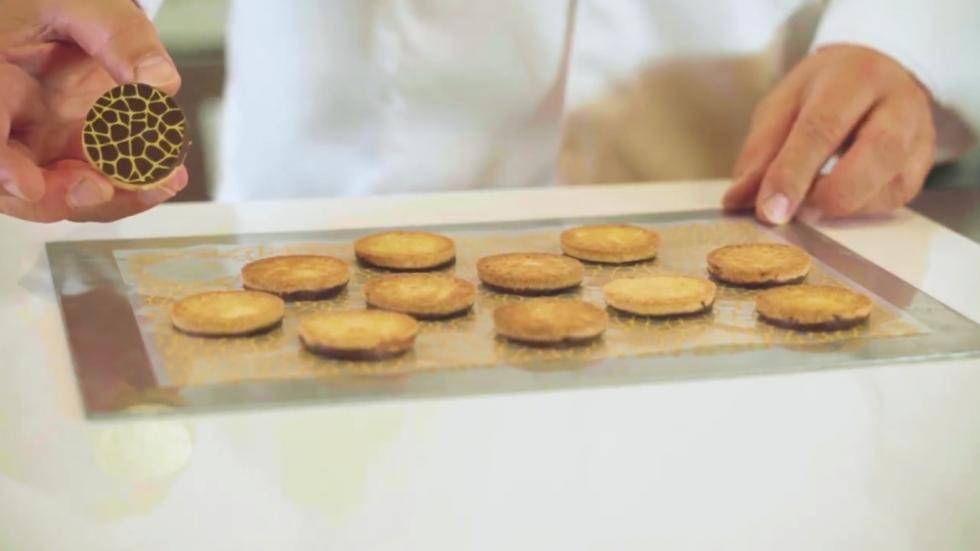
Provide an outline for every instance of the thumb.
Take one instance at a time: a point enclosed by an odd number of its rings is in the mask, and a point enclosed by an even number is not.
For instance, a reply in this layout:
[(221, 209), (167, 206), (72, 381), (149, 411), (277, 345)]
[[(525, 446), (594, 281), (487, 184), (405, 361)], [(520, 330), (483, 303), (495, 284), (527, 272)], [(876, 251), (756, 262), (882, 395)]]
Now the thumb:
[(48, 22), (56, 32), (74, 41), (87, 53), (99, 62), (118, 83), (141, 82), (154, 86), (170, 94), (175, 94), (180, 86), (180, 77), (172, 60), (161, 42), (154, 26), (145, 13), (131, 0), (100, 0), (96, 2), (76, 0), (56, 3), (47, 16)]

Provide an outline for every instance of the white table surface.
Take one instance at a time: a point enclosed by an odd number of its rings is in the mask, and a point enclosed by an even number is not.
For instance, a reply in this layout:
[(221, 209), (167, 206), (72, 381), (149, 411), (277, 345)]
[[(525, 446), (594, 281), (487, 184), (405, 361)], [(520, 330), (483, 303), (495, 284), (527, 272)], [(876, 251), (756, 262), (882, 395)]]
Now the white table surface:
[[(275, 231), (697, 209), (716, 207), (726, 182), (681, 183), (223, 205), (201, 204), (168, 205), (113, 225), (36, 225), (3, 218), (0, 226), (0, 550), (231, 549), (537, 549), (980, 549), (980, 367), (977, 360), (628, 387), (341, 406), (312, 406), (136, 420), (86, 421), (73, 375), (43, 246), (46, 241)], [(886, 220), (821, 226), (826, 233), (977, 321), (980, 317), (980, 246), (908, 211)]]

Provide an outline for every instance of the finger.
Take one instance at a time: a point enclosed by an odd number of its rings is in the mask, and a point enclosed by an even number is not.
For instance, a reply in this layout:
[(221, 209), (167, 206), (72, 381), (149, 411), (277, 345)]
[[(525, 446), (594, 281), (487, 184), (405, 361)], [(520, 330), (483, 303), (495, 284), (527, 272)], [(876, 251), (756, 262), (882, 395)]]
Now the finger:
[(76, 209), (69, 216), (69, 220), (106, 222), (120, 219), (140, 213), (156, 206), (172, 198), (180, 191), (185, 188), (188, 182), (188, 174), (186, 168), (181, 165), (161, 186), (151, 190), (135, 192), (123, 191), (118, 190), (112, 200), (105, 204), (93, 207)]
[(71, 39), (96, 60), (120, 83), (141, 82), (154, 86), (170, 94), (176, 93), (180, 86), (180, 78), (173, 62), (160, 40), (155, 28), (144, 12), (132, 0), (101, 0), (97, 2), (81, 1), (57, 3), (47, 16), (47, 22), (54, 30)]
[(774, 224), (783, 224), (790, 220), (805, 197), (820, 168), (843, 143), (854, 127), (873, 104), (875, 95), (870, 87), (855, 87), (835, 76), (817, 82), (805, 98), (800, 112), (779, 152), (768, 167), (762, 179), (756, 201), (756, 213), (761, 220)]
[(93, 169), (86, 162), (75, 160), (61, 160), (45, 168), (44, 173), (45, 179), (48, 189), (63, 191), (63, 202), (71, 209), (77, 210), (102, 205), (112, 200), (115, 194), (115, 188), (107, 177)]
[(0, 62), (0, 144), (6, 141), (12, 129), (18, 126), (31, 123), (39, 119), (43, 113), (44, 107), (40, 90), (40, 84), (35, 79), (18, 67), (12, 64)]
[(857, 132), (854, 142), (827, 176), (819, 178), (814, 187), (810, 204), (819, 211), (821, 217), (833, 218), (846, 216), (857, 212), (874, 197), (898, 175), (906, 164), (920, 126), (920, 105), (910, 97), (886, 100), (873, 109), (866, 121)]
[(5, 48), (3, 56), (8, 62), (13, 64), (33, 76), (41, 74), (55, 56), (56, 52), (64, 46), (56, 42), (43, 42), (31, 41), (22, 45)]
[(934, 163), (935, 145), (934, 132), (931, 125), (926, 129), (919, 131), (905, 166), (888, 184), (881, 188), (875, 196), (859, 209), (857, 214), (864, 215), (880, 215), (892, 212), (908, 204), (921, 190), (927, 176)]
[(186, 186), (187, 174), (183, 167), (178, 168), (162, 188), (143, 192), (133, 192), (121, 190), (112, 190), (111, 200), (94, 205), (73, 207), (70, 203), (69, 197), (72, 189), (79, 185), (77, 179), (80, 173), (97, 182), (98, 175), (86, 174), (77, 161), (62, 161), (44, 170), (46, 192), (42, 200), (32, 203), (10, 196), (0, 195), (0, 212), (25, 220), (47, 223), (64, 220), (106, 222), (120, 219), (146, 210), (168, 199)]
[(45, 169), (35, 168), (44, 188), (44, 194), (40, 199), (33, 201), (28, 201), (15, 196), (0, 196), (0, 212), (10, 216), (30, 221), (47, 223), (65, 219), (70, 210), (65, 201), (65, 186), (60, 186), (49, 185), (45, 177)]
[(733, 167), (733, 185), (727, 190), (723, 200), (723, 206), (730, 211), (751, 208), (766, 168), (776, 155), (791, 129), (799, 106), (800, 86), (792, 81), (778, 87), (773, 93), (761, 101), (754, 112), (750, 130), (740, 153)]
[(6, 144), (0, 144), (0, 188), (7, 195), (29, 203), (41, 200), (45, 193), (45, 181), (41, 170), (32, 160), (19, 150)]
[(68, 208), (64, 205), (63, 201), (59, 202), (54, 201), (48, 202), (44, 201), (32, 203), (12, 196), (0, 196), (0, 213), (27, 221), (43, 223), (49, 223), (64, 220), (68, 212)]
[(115, 190), (104, 176), (95, 172), (83, 162), (74, 160), (64, 160), (42, 168), (34, 167), (43, 190), (42, 196), (32, 201), (27, 201), (17, 197), (0, 197), (0, 212), (22, 219), (39, 222), (52, 222), (68, 218), (74, 209), (84, 206), (104, 203), (111, 199)]

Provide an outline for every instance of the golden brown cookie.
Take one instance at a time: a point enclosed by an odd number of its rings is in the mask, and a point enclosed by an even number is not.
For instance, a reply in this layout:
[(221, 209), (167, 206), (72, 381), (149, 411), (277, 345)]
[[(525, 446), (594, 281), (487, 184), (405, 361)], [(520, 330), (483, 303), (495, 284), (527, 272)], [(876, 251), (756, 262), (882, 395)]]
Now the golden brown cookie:
[(716, 249), (707, 255), (708, 272), (716, 279), (725, 283), (745, 287), (767, 287), (802, 282), (809, 272), (811, 264), (809, 256), (801, 249), (791, 245), (768, 243), (755, 243), (726, 246)]
[(300, 339), (305, 348), (316, 354), (343, 359), (366, 360), (378, 360), (403, 354), (412, 347), (419, 330), (419, 323), (412, 317), (401, 313), (378, 310), (351, 310), (314, 314), (302, 320), (299, 330)]
[(454, 316), (465, 312), (472, 307), (476, 296), (476, 288), (471, 282), (449, 275), (419, 273), (421, 274), (392, 274), (375, 277), (367, 281), (364, 287), (364, 293), (367, 304), (376, 308), (409, 314), (421, 319), (433, 319)]
[(332, 297), (339, 293), (349, 281), (349, 265), (342, 260), (327, 255), (285, 255), (261, 259), (245, 265), (241, 272), (244, 288), (275, 294), (288, 301), (303, 300), (319, 300)]
[(562, 231), (560, 239), (563, 252), (568, 255), (582, 260), (601, 263), (618, 264), (635, 262), (652, 259), (656, 256), (661, 243), (661, 234), (646, 228), (623, 224), (607, 224), (576, 227)]
[(633, 314), (647, 316), (676, 316), (698, 314), (709, 311), (714, 303), (717, 285), (707, 279), (681, 276), (648, 276), (644, 277), (616, 279), (606, 284), (603, 288), (604, 297), (608, 305), (618, 310)]
[(509, 304), (499, 307), (494, 311), (494, 323), (498, 334), (518, 342), (543, 345), (574, 344), (585, 342), (596, 338), (604, 332), (608, 324), (609, 318), (605, 310), (595, 305), (580, 300), (548, 298), (537, 298)]
[(280, 325), (283, 318), (285, 309), (283, 300), (276, 296), (266, 293), (250, 291), (216, 291), (191, 295), (176, 302), (171, 311), (171, 321), (175, 328), (190, 335), (209, 337), (232, 336), (250, 336), (268, 331)]
[(354, 245), (355, 254), (359, 260), (372, 266), (396, 270), (424, 270), (438, 268), (451, 263), (455, 258), (455, 248), (452, 240), (442, 235), (421, 231), (389, 231), (363, 237), (357, 240)]
[(543, 253), (508, 253), (489, 256), (480, 259), (477, 264), (478, 277), (486, 285), (496, 290), (520, 294), (546, 294), (567, 290), (582, 284), (584, 269), (581, 263), (574, 259), (559, 255)]
[(800, 330), (834, 330), (850, 328), (860, 324), (869, 318), (872, 307), (872, 301), (867, 297), (844, 288), (832, 286), (801, 284), (770, 289), (762, 292), (756, 297), (756, 308), (760, 318), (769, 323), (777, 326)]
[(174, 100), (163, 92), (145, 84), (131, 83), (115, 87), (98, 98), (87, 114), (82, 131), (83, 152), (91, 165), (110, 179), (115, 186), (130, 190), (146, 190), (161, 184), (184, 162), (189, 143), (187, 126), (184, 114)]

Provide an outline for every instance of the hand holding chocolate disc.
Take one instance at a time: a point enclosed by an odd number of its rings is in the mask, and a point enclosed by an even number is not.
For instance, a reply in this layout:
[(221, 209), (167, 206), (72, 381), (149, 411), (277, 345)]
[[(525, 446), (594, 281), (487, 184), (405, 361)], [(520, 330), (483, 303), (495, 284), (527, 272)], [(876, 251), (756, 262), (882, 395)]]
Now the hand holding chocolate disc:
[(86, 156), (91, 164), (119, 187), (134, 190), (147, 189), (160, 184), (183, 163), (189, 142), (184, 114), (173, 99), (162, 92), (146, 84), (124, 84), (105, 93), (97, 100), (88, 113), (83, 129), (83, 143)]
[(143, 82), (173, 95), (180, 87), (180, 75), (146, 14), (134, 0), (5, 0), (0, 3), (0, 174), (0, 214), (36, 222), (75, 221), (113, 221), (142, 212), (169, 199), (187, 185), (187, 170), (180, 165), (163, 184), (149, 189), (126, 193), (89, 162), (84, 151), (83, 126), (91, 106), (104, 93), (121, 83)]

